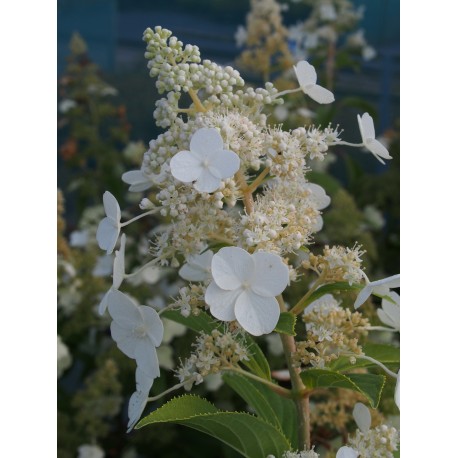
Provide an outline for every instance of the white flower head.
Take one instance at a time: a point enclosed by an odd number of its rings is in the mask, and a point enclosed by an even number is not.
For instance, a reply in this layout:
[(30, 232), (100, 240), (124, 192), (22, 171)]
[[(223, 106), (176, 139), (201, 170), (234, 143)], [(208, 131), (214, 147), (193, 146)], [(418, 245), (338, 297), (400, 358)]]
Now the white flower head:
[(81, 231), (76, 230), (78, 231), (73, 231), (70, 235), (70, 241), (69, 243), (71, 247), (86, 247), (89, 241), (89, 235), (88, 230), (79, 230)]
[(280, 313), (279, 305), (275, 297), (283, 292), (289, 282), (289, 271), (279, 255), (260, 251), (252, 255), (239, 247), (224, 247), (212, 258), (211, 271), (213, 279), (206, 291), (205, 300), (210, 307), (211, 314), (216, 318), (223, 321), (232, 321), (237, 320), (246, 331), (253, 335), (269, 334), (277, 325)]
[(110, 192), (106, 191), (103, 196), (103, 201), (106, 217), (102, 219), (97, 229), (96, 238), (100, 248), (107, 251), (107, 255), (112, 253), (118, 239), (121, 227), (121, 213), (119, 205), (115, 197)]
[(138, 367), (136, 370), (136, 391), (132, 395), (129, 401), (128, 408), (128, 428), (127, 432), (129, 433), (133, 428), (140, 418), (146, 406), (147, 401), (150, 389), (151, 389), (154, 379), (148, 376), (141, 370)]
[(211, 264), (214, 253), (210, 250), (208, 250), (203, 253), (198, 255), (193, 255), (188, 257), (186, 262), (180, 269), (178, 273), (184, 280), (193, 281), (197, 281), (201, 282), (211, 278)]
[(317, 75), (314, 67), (306, 61), (300, 61), (294, 68), (299, 84), (303, 92), (320, 104), (325, 104), (332, 103), (335, 99), (332, 92), (325, 88), (316, 84), (317, 80)]
[(221, 185), (222, 180), (233, 176), (240, 169), (240, 159), (234, 151), (225, 150), (223, 140), (217, 130), (213, 128), (201, 128), (195, 132), (190, 141), (190, 151), (182, 151), (173, 156), (170, 163), (171, 173), (176, 179), (185, 183), (189, 183), (193, 182), (193, 186), (197, 191), (210, 193), (216, 191)]
[(387, 149), (379, 141), (375, 139), (375, 129), (373, 119), (368, 113), (364, 113), (362, 116), (358, 115), (357, 116), (360, 131), (362, 139), (364, 145), (375, 157), (378, 160), (383, 164), (385, 164), (384, 159), (392, 159)]
[(369, 282), (361, 291), (358, 295), (354, 305), (355, 309), (357, 309), (368, 299), (371, 294), (376, 294), (374, 295), (381, 296), (388, 295), (391, 289), (400, 287), (400, 274), (398, 274), (393, 276), (373, 282)]
[(353, 416), (356, 423), (358, 427), (362, 433), (367, 433), (371, 426), (371, 415), (369, 410), (363, 403), (357, 402), (353, 410)]
[(113, 259), (112, 255), (104, 255), (98, 257), (95, 265), (92, 271), (92, 275), (96, 277), (106, 277), (112, 274), (113, 270)]
[(138, 368), (147, 376), (151, 378), (157, 378), (160, 373), (158, 360), (155, 347), (159, 346), (163, 337), (163, 325), (157, 312), (151, 307), (142, 305), (138, 306), (127, 296), (119, 291), (112, 291), (109, 296), (108, 301), (108, 310), (113, 320), (111, 324), (111, 334), (119, 349), (129, 357), (136, 360)]
[(122, 233), (120, 244), (120, 249), (115, 252), (115, 256), (113, 264), (113, 283), (111, 287), (104, 296), (99, 306), (99, 314), (102, 315), (105, 313), (108, 303), (109, 296), (113, 291), (117, 291), (121, 285), (124, 279), (125, 275), (125, 255), (126, 235)]
[(336, 455), (336, 458), (358, 458), (359, 454), (357, 451), (352, 448), (347, 446), (340, 447)]
[(378, 317), (382, 322), (388, 326), (392, 327), (393, 329), (400, 330), (400, 297), (397, 293), (392, 291), (387, 294), (392, 300), (392, 301), (385, 298), (382, 299), (382, 308), (377, 310)]

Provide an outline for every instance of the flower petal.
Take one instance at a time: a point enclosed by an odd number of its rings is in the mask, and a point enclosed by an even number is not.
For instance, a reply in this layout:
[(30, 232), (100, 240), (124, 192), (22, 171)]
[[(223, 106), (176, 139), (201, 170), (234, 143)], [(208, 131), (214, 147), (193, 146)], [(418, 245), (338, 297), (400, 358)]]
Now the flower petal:
[(154, 381), (154, 378), (149, 377), (142, 371), (137, 367), (135, 375), (136, 383), (136, 391), (146, 393), (148, 394), (151, 389), (152, 386)]
[(131, 330), (125, 328), (120, 326), (116, 321), (112, 321), (110, 326), (111, 334), (113, 339), (117, 344), (118, 348), (127, 356), (131, 358), (135, 358), (135, 351), (138, 343), (138, 339), (132, 335)]
[(280, 314), (280, 308), (278, 303), (274, 297), (262, 297), (249, 290), (241, 292), (235, 304), (235, 316), (240, 325), (248, 332), (253, 335), (258, 336), (264, 334), (268, 334), (273, 331), (278, 322)]
[[(377, 312), (379, 317), (382, 321), (396, 329), (400, 329), (400, 308), (398, 303), (395, 304), (385, 299), (382, 299), (382, 310), (378, 309)], [(396, 300), (394, 295), (399, 296), (393, 292), (389, 294)], [(388, 318), (385, 322), (382, 317)]]
[(129, 191), (134, 192), (141, 192), (153, 186), (153, 181), (148, 178), (141, 170), (131, 171), (125, 172), (122, 176), (122, 181), (130, 185)]
[[(218, 170), (220, 178), (224, 179), (232, 177), (240, 168), (240, 159), (238, 155), (232, 151), (228, 150), (221, 150), (217, 156), (216, 160), (211, 163), (212, 168), (216, 168)], [(211, 173), (213, 173), (211, 168)]]
[(127, 433), (131, 431), (140, 418), (145, 408), (147, 403), (148, 393), (144, 392), (135, 391), (132, 395), (129, 401), (128, 408), (128, 417), (129, 419)]
[(123, 328), (130, 329), (138, 325), (143, 324), (143, 317), (137, 305), (127, 296), (119, 291), (115, 290), (110, 295), (108, 301), (108, 309), (110, 314), (114, 321)]
[(338, 451), (336, 455), (336, 458), (358, 458), (359, 454), (356, 450), (347, 446), (342, 446)]
[(289, 282), (289, 271), (287, 266), (283, 263), (282, 259), (279, 255), (260, 251), (253, 254), (252, 256), (255, 262), (255, 271), (254, 276), (251, 282), (251, 287), (252, 291), (261, 296), (268, 297), (273, 297), (281, 294), (288, 284)]
[(384, 164), (384, 163), (380, 158), (388, 159), (392, 159), (392, 158), (389, 153), (385, 146), (377, 140), (373, 139), (370, 139), (366, 140), (365, 145), (368, 150), (375, 155), (378, 160)]
[(206, 250), (203, 254), (189, 256), (186, 263), (181, 267), (179, 271), (179, 275), (184, 279), (190, 281), (204, 281), (211, 277), (211, 261), (214, 253), (210, 250)]
[(309, 85), (303, 88), (304, 92), (310, 97), (317, 102), (321, 104), (328, 104), (334, 102), (335, 98), (332, 92), (325, 88), (319, 85), (313, 84), (314, 85)]
[(400, 274), (398, 274), (379, 280), (370, 283), (375, 291), (377, 292), (377, 287), (382, 285), (390, 289), (400, 287)]
[(320, 186), (314, 183), (307, 183), (304, 188), (308, 189), (311, 193), (309, 199), (314, 201), (318, 210), (321, 210), (330, 205), (331, 199), (326, 193), (324, 189)]
[(222, 150), (224, 146), (222, 138), (218, 131), (214, 128), (201, 128), (194, 133), (191, 139), (190, 144), (190, 150), (194, 152), (203, 153), (209, 153), (215, 151)]
[(156, 350), (152, 343), (149, 339), (144, 338), (139, 340), (135, 349), (135, 359), (137, 363), (139, 369), (145, 373), (149, 377), (154, 378), (159, 377), (160, 374), (159, 363), (156, 352)]
[(99, 246), (102, 250), (106, 250), (108, 255), (112, 253), (117, 241), (120, 232), (120, 228), (114, 221), (114, 220), (108, 217), (106, 217), (101, 220), (97, 229), (96, 238)]
[(237, 247), (224, 247), (217, 252), (213, 257), (211, 265), (211, 271), (214, 280), (219, 287), (226, 290), (231, 290), (239, 288), (244, 283), (250, 281), (254, 273), (255, 267), (255, 262), (252, 256), (246, 251)]
[(361, 134), (364, 141), (368, 139), (375, 139), (375, 129), (373, 119), (367, 112), (360, 117), (358, 114), (358, 121), (360, 129)]
[(353, 411), (353, 416), (357, 425), (361, 432), (366, 433), (368, 432), (371, 426), (371, 415), (369, 409), (362, 403), (359, 402), (355, 404)]
[(362, 289), (358, 295), (354, 304), (354, 308), (357, 309), (368, 299), (372, 292), (373, 287), (371, 283), (369, 283)]
[(126, 235), (122, 233), (120, 245), (120, 249), (115, 252), (115, 257), (113, 265), (113, 288), (117, 290), (122, 283), (125, 275), (125, 255)]
[(317, 78), (317, 74), (315, 69), (312, 65), (305, 61), (300, 61), (294, 68), (299, 84), (302, 88), (312, 84), (316, 84)]
[(139, 309), (143, 317), (144, 322), (148, 329), (147, 333), (150, 338), (156, 347), (160, 345), (163, 339), (164, 327), (159, 315), (152, 307), (141, 305)]
[(103, 203), (105, 211), (107, 217), (111, 218), (115, 221), (119, 222), (121, 218), (121, 213), (119, 205), (116, 199), (110, 192), (106, 191), (103, 195)]
[(187, 183), (193, 182), (199, 178), (203, 171), (202, 160), (197, 154), (190, 151), (181, 151), (172, 157), (170, 164), (171, 172), (174, 177), (180, 181)]
[(210, 307), (210, 313), (216, 318), (222, 321), (232, 321), (236, 320), (234, 311), (235, 303), (242, 290), (237, 289), (229, 291), (219, 288), (217, 284), (213, 281), (209, 285), (206, 290), (205, 297), (205, 301)]
[(397, 375), (397, 380), (395, 390), (395, 397), (394, 395), (395, 402), (399, 409), (400, 409), (400, 368)]
[(221, 178), (216, 177), (207, 169), (203, 169), (201, 174), (194, 184), (194, 187), (197, 191), (210, 193), (216, 191), (221, 185)]
[(105, 312), (108, 306), (108, 299), (109, 295), (112, 291), (111, 287), (105, 294), (102, 299), (102, 300), (99, 305), (98, 312), (101, 316), (104, 315)]

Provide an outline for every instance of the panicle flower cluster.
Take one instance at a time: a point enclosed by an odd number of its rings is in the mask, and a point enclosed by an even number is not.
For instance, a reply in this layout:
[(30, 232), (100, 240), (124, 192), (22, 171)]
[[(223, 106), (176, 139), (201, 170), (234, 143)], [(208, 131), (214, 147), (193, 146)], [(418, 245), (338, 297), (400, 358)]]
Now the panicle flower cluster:
[(233, 332), (228, 330), (224, 332), (214, 329), (210, 334), (206, 334), (202, 331), (193, 345), (194, 349), (193, 353), (186, 359), (176, 371), (176, 375), (179, 379), (181, 383), (185, 383), (185, 389), (190, 389), (193, 384), (200, 384), (207, 375), (219, 373), (223, 367), (237, 366), (239, 362), (249, 359), (249, 353), (241, 338), (240, 329)]
[(179, 291), (179, 296), (175, 299), (174, 306), (180, 309), (181, 314), (186, 317), (191, 315), (197, 316), (206, 306), (204, 299), (205, 291), (204, 286), (200, 284), (189, 284), (189, 286), (182, 287)]
[[(319, 458), (319, 454), (316, 453), (313, 448), (311, 450), (303, 451), (287, 451), (283, 453), (282, 458)], [(267, 458), (275, 458), (275, 456), (273, 455), (268, 455)]]
[(337, 358), (343, 353), (362, 354), (362, 349), (359, 344), (359, 338), (367, 334), (367, 329), (370, 325), (369, 320), (362, 317), (361, 313), (341, 308), (335, 299), (330, 295), (324, 302), (323, 298), (318, 304), (311, 304), (312, 308), (306, 309), (302, 320), (306, 323), (307, 341), (298, 341), (296, 354), (292, 355), (296, 366), (305, 365), (322, 368)]
[(339, 126), (333, 129), (330, 125), (322, 131), (315, 127), (311, 127), (307, 130), (305, 142), (310, 159), (316, 159), (322, 162), (325, 158), (328, 150), (329, 145), (339, 141), (340, 139), (339, 137), (341, 133), (339, 130)]
[(302, 266), (306, 269), (310, 269), (322, 276), (323, 281), (333, 282), (344, 281), (350, 284), (359, 283), (365, 276), (361, 266), (362, 262), (361, 256), (366, 252), (361, 249), (361, 245), (355, 244), (352, 248), (337, 246), (330, 247), (326, 244), (322, 255), (318, 255), (310, 254), (308, 259), (302, 262)]
[(382, 424), (366, 432), (363, 432), (357, 429), (355, 435), (349, 438), (348, 442), (351, 447), (358, 452), (360, 458), (393, 458), (393, 453), (391, 452), (398, 450), (399, 437), (399, 433), (394, 427)]

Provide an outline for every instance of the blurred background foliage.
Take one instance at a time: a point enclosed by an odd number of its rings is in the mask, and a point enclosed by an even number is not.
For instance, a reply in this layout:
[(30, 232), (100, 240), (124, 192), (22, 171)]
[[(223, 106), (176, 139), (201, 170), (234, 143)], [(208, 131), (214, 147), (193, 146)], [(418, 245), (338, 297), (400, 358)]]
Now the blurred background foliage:
[[(170, 29), (184, 42), (199, 45), (202, 56), (220, 64), (237, 66), (246, 47), (236, 47), (235, 35), (238, 27), (247, 25), (246, 17), (250, 10), (250, 0), (169, 0), (165, 2), (114, 0), (58, 0), (58, 155), (57, 253), (58, 257), (58, 457), (90, 457), (77, 449), (84, 444), (97, 444), (108, 458), (165, 457), (233, 457), (235, 453), (209, 437), (204, 437), (182, 427), (158, 426), (126, 434), (127, 401), (134, 388), (134, 363), (119, 352), (110, 337), (109, 321), (95, 313), (101, 298), (111, 284), (110, 272), (95, 241), (95, 230), (103, 214), (102, 195), (105, 190), (112, 192), (125, 212), (136, 211), (139, 194), (127, 194), (127, 186), (120, 179), (122, 172), (139, 167), (148, 141), (160, 133), (153, 120), (154, 102), (159, 98), (143, 60), (144, 45), (141, 39), (144, 28), (158, 24)], [(374, 117), (377, 132), (388, 145), (393, 159), (384, 167), (369, 154), (343, 146), (333, 148), (327, 162), (314, 164), (308, 179), (323, 186), (332, 199), (331, 206), (324, 211), (324, 229), (316, 239), (316, 248), (326, 244), (352, 245), (357, 241), (366, 249), (365, 261), (369, 278), (399, 273), (399, 0), (354, 0), (354, 6), (365, 6), (365, 14), (360, 24), (378, 56), (368, 62), (356, 57), (355, 65), (336, 65), (334, 87), (337, 102), (328, 108), (318, 107), (302, 96), (285, 99), (289, 104), (286, 119), (280, 120), (281, 113), (271, 113), (271, 122), (283, 122), (285, 128), (312, 123), (318, 125), (339, 124), (346, 141), (360, 142), (355, 114), (367, 111)], [(138, 284), (127, 285), (140, 300), (169, 300), (181, 285), (172, 272), (153, 273)], [(212, 393), (215, 386), (199, 385), (195, 394), (203, 394), (222, 409), (244, 409), (244, 403), (226, 386), (218, 387), (217, 397)], [(172, 327), (170, 331), (175, 357), (161, 355), (162, 367), (171, 367), (188, 354), (194, 336)], [(289, 1), (281, 12), (281, 26), (287, 28), (311, 14), (310, 2)], [(135, 237), (139, 248), (128, 253), (130, 267), (139, 266), (148, 250), (148, 237), (139, 240), (137, 234), (127, 231), (128, 236)], [(273, 75), (282, 89), (294, 83), (287, 71), (292, 53)], [(163, 370), (153, 389), (153, 395), (177, 382), (172, 372)], [(264, 77), (240, 66), (239, 70), (248, 84), (259, 85)], [(294, 110), (307, 107), (315, 116), (298, 116)], [(267, 340), (260, 345), (274, 356), (273, 343)], [(280, 46), (288, 52), (287, 41)]]

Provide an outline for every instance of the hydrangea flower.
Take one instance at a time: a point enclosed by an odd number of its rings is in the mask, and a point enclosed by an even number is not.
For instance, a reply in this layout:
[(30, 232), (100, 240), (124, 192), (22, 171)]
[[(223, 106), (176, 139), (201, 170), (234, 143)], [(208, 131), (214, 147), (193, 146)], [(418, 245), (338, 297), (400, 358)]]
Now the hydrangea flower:
[(372, 117), (367, 113), (365, 113), (361, 116), (357, 115), (358, 122), (363, 144), (375, 157), (378, 160), (383, 164), (385, 164), (384, 159), (392, 159), (388, 151), (379, 141), (375, 139), (375, 130), (374, 123)]
[(137, 367), (136, 372), (136, 390), (131, 396), (128, 406), (128, 419), (129, 417), (127, 433), (129, 433), (133, 428), (140, 418), (146, 406), (148, 396), (154, 380), (154, 378), (149, 377)]
[(168, 164), (164, 163), (161, 167), (160, 174), (148, 174), (142, 170), (136, 170), (125, 172), (122, 176), (122, 181), (130, 185), (129, 187), (129, 191), (134, 192), (141, 192), (146, 190), (152, 187), (153, 185), (162, 183), (164, 181), (169, 170)]
[(316, 84), (317, 80), (317, 75), (314, 67), (306, 61), (300, 61), (294, 68), (299, 84), (303, 92), (317, 102), (321, 104), (325, 104), (332, 103), (335, 99), (333, 93), (327, 89)]
[(359, 454), (357, 451), (352, 448), (347, 446), (342, 446), (344, 447), (340, 447), (336, 455), (336, 458), (358, 458)]
[(122, 234), (121, 238), (120, 249), (115, 252), (115, 258), (113, 264), (113, 283), (111, 287), (104, 296), (99, 306), (99, 314), (102, 315), (104, 314), (107, 308), (109, 295), (114, 291), (118, 290), (122, 283), (125, 275), (125, 253), (126, 235)]
[(186, 263), (181, 267), (179, 271), (179, 275), (185, 280), (190, 281), (197, 281), (201, 282), (206, 280), (211, 277), (211, 264), (214, 253), (210, 250), (208, 250), (203, 253), (198, 255), (193, 255), (188, 257)]
[(201, 128), (195, 132), (190, 141), (190, 151), (182, 151), (173, 156), (170, 163), (171, 173), (176, 179), (185, 183), (189, 183), (193, 182), (193, 186), (197, 191), (210, 193), (215, 191), (221, 186), (221, 180), (232, 177), (240, 168), (240, 159), (236, 153), (224, 149), (223, 139), (215, 128)]
[(252, 255), (239, 247), (225, 247), (212, 257), (211, 270), (213, 280), (207, 288), (205, 295), (205, 301), (210, 307), (211, 314), (216, 318), (223, 321), (230, 321), (237, 320), (244, 329), (251, 334), (256, 336), (270, 333), (275, 327), (278, 321), (280, 313), (279, 305), (275, 297), (283, 292), (289, 281), (289, 272), (287, 267), (282, 261), (281, 257), (275, 254), (264, 252), (257, 252)]
[(398, 274), (387, 278), (372, 282), (370, 282), (362, 289), (358, 295), (354, 305), (355, 309), (357, 309), (368, 299), (371, 294), (374, 294), (380, 296), (388, 295), (391, 289), (400, 287), (400, 274)]
[(98, 445), (84, 444), (78, 447), (78, 457), (76, 458), (105, 458), (105, 453)]
[(107, 251), (107, 255), (112, 253), (118, 239), (121, 227), (121, 211), (118, 203), (115, 197), (110, 192), (106, 191), (103, 196), (103, 203), (106, 215), (99, 224), (96, 235), (96, 238), (100, 248)]
[(357, 402), (353, 410), (353, 416), (356, 423), (361, 432), (366, 433), (370, 430), (371, 424), (371, 415), (369, 410), (363, 403)]
[(111, 324), (111, 334), (119, 349), (129, 357), (136, 360), (138, 368), (147, 376), (151, 378), (157, 378), (160, 373), (158, 360), (155, 347), (159, 346), (163, 337), (163, 325), (157, 312), (152, 308), (148, 306), (138, 306), (127, 296), (119, 291), (112, 291), (109, 296), (108, 301), (108, 309), (113, 320)]
[(394, 302), (388, 300), (384, 298), (382, 300), (382, 308), (377, 310), (378, 317), (386, 325), (391, 327), (396, 330), (400, 331), (400, 297), (396, 292), (391, 292), (387, 294)]

